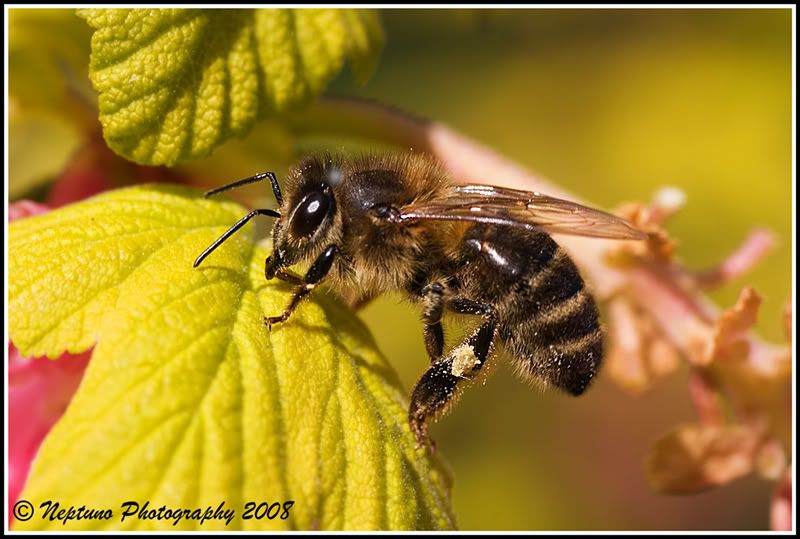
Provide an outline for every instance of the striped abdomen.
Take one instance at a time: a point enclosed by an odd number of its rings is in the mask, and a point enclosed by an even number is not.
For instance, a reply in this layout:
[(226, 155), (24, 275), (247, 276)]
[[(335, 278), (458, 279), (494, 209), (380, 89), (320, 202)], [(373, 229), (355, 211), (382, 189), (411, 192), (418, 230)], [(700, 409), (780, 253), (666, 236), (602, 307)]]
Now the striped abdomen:
[[(545, 233), (500, 227), (479, 226), (469, 231), (465, 237), (466, 243), (471, 242), (474, 255), (480, 245), (480, 273), (487, 272), (483, 277), (481, 291), (485, 301), (494, 303), (497, 312), (499, 336), (507, 352), (522, 374), (532, 376), (575, 395), (582, 393), (588, 386), (600, 366), (603, 350), (603, 335), (599, 324), (597, 307), (575, 265), (562, 248)], [(497, 273), (493, 276), (488, 274), (492, 270)]]

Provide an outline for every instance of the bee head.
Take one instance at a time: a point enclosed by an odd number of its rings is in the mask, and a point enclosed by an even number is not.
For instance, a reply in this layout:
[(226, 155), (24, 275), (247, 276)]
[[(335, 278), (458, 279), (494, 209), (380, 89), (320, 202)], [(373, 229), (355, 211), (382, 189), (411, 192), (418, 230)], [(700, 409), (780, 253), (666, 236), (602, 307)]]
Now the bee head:
[(338, 171), (330, 163), (315, 160), (305, 162), (292, 171), (287, 179), (286, 198), (281, 209), (281, 218), (277, 221), (273, 230), (273, 252), (267, 272), (267, 277), (271, 278), (281, 268), (312, 260), (329, 245), (336, 242), (341, 228), (341, 218), (337, 212), (337, 206), (333, 186), (338, 178), (332, 171)]

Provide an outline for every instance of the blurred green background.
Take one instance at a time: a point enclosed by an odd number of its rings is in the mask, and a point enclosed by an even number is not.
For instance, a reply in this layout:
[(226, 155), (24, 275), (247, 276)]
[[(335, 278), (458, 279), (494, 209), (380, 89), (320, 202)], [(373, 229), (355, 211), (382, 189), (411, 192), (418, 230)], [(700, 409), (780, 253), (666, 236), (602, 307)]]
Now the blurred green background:
[[(781, 311), (791, 289), (791, 12), (787, 10), (575, 10), (384, 10), (388, 42), (373, 78), (362, 88), (343, 75), (332, 85), (329, 94), (367, 96), (445, 123), (600, 206), (612, 207), (625, 200), (648, 200), (661, 185), (676, 185), (687, 194), (687, 206), (669, 222), (668, 230), (680, 241), (678, 255), (690, 268), (706, 268), (729, 254), (755, 225), (766, 226), (776, 233), (777, 246), (755, 270), (711, 295), (723, 308), (732, 305), (742, 285), (751, 284), (765, 297), (758, 328), (765, 337), (783, 342)], [(461, 529), (767, 529), (771, 484), (751, 476), (705, 494), (679, 497), (653, 494), (645, 483), (642, 460), (655, 439), (680, 422), (695, 419), (687, 398), (685, 367), (641, 396), (628, 395), (601, 376), (590, 392), (577, 399), (533, 389), (515, 377), (508, 366), (499, 367), (485, 385), (471, 388), (449, 415), (431, 430), (453, 470), (455, 507)], [(398, 297), (385, 297), (368, 306), (362, 316), (409, 389), (427, 364), (417, 311)]]
[[(791, 292), (791, 134), (791, 11), (742, 9), (592, 10), (411, 10), (383, 10), (387, 42), (373, 78), (361, 87), (345, 72), (328, 88), (328, 95), (365, 96), (447, 124), (599, 206), (613, 207), (626, 200), (648, 200), (660, 186), (675, 185), (687, 193), (687, 205), (669, 223), (668, 229), (679, 242), (679, 257), (691, 268), (704, 269), (728, 255), (754, 226), (766, 226), (776, 234), (777, 246), (754, 271), (710, 295), (724, 308), (732, 305), (743, 285), (752, 284), (764, 297), (758, 329), (765, 338), (783, 342), (782, 309)], [(767, 529), (772, 484), (752, 477), (700, 495), (677, 497), (652, 494), (645, 481), (643, 461), (653, 441), (679, 423), (695, 419), (687, 398), (685, 367), (640, 396), (626, 394), (602, 375), (588, 393), (578, 399), (532, 389), (502, 364), (484, 385), (469, 389), (453, 412), (431, 430), (452, 471), (455, 512), (461, 529), (699, 529)], [(428, 364), (417, 310), (394, 295), (372, 302), (361, 314), (409, 391)], [(265, 169), (284, 170), (291, 148), (280, 128), (266, 121), (243, 142), (226, 144), (209, 159), (188, 164), (182, 171), (201, 171), (212, 185)], [(51, 116), (22, 116), (15, 102), (9, 112), (18, 144), (11, 147), (11, 178), (19, 185), (43, 155), (51, 156), (47, 173), (59, 171), (78, 143), (68, 124)], [(33, 83), (46, 76), (42, 64), (18, 49), (11, 57)], [(65, 51), (79, 60), (88, 57), (88, 29), (82, 21), (74, 28), (84, 46)], [(72, 91), (94, 98), (86, 80), (77, 70)], [(51, 50), (64, 49), (45, 27), (36, 26)], [(47, 193), (39, 188), (23, 193), (43, 198)]]

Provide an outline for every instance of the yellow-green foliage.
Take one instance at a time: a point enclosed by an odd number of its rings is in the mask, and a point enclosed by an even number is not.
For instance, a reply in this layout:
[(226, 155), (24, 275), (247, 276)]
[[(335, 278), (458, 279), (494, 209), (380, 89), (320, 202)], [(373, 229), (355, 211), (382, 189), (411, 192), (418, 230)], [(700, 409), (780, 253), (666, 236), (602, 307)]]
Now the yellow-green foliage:
[[(237, 205), (206, 200), (186, 188), (146, 186), (113, 191), (44, 215), (15, 222), (9, 226), (9, 334), (24, 356), (84, 351), (98, 342), (84, 379), (68, 410), (45, 440), (21, 497), (37, 507), (46, 499), (58, 501), (63, 506), (119, 509), (124, 500), (150, 501), (150, 507), (189, 508), (224, 505), (237, 511), (228, 529), (438, 529), (454, 527), (448, 482), (439, 465), (417, 450), (405, 420), (407, 402), (392, 370), (380, 355), (365, 328), (344, 306), (324, 294), (302, 303), (289, 322), (267, 331), (262, 316), (282, 312), (291, 289), (284, 283), (264, 281), (265, 250), (254, 245), (245, 229), (212, 254), (198, 270), (191, 267), (195, 257), (245, 211)], [(73, 520), (68, 524), (35, 518), (14, 524), (16, 529), (77, 529), (118, 528), (215, 529), (225, 522), (183, 520), (176, 526), (165, 520)], [(243, 503), (295, 501), (287, 520), (241, 520)]]
[(100, 118), (105, 137), (111, 148), (126, 158), (144, 164), (171, 165), (179, 161), (206, 155), (227, 139), (244, 134), (258, 118), (305, 104), (323, 90), (325, 85), (342, 67), (346, 58), (350, 60), (358, 78), (364, 79), (372, 69), (384, 38), (376, 14), (369, 10), (313, 9), (258, 9), (236, 10), (180, 9), (85, 9), (78, 12), (95, 30), (91, 40), (90, 77), (99, 95)]

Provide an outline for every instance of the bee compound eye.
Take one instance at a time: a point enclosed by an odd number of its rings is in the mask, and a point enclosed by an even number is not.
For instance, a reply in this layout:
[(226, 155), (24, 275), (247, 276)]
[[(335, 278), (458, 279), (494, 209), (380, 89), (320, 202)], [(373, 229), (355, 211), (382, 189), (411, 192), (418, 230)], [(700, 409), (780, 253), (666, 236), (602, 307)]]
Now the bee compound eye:
[(322, 192), (315, 192), (306, 196), (301, 202), (296, 210), (292, 220), (291, 229), (292, 234), (298, 236), (311, 236), (319, 227), (332, 208), (333, 202), (329, 194)]

